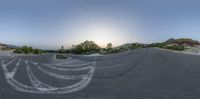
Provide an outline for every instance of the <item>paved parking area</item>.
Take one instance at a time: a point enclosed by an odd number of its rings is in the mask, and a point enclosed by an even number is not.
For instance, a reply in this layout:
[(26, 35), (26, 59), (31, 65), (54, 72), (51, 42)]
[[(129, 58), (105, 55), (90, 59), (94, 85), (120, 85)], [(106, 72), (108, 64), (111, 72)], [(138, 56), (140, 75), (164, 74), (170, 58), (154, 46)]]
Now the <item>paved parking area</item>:
[(64, 61), (59, 63), (52, 60), (53, 54), (38, 56), (9, 56), (4, 55), (0, 56), (1, 60), (0, 77), (0, 99), (75, 99), (86, 98), (92, 99), (96, 98), (109, 99), (192, 99), (200, 99), (200, 56), (190, 55), (166, 51), (158, 49), (150, 48), (145, 49), (139, 49), (116, 54), (100, 56), (93, 56), (89, 57), (76, 55), (69, 55), (72, 59)]

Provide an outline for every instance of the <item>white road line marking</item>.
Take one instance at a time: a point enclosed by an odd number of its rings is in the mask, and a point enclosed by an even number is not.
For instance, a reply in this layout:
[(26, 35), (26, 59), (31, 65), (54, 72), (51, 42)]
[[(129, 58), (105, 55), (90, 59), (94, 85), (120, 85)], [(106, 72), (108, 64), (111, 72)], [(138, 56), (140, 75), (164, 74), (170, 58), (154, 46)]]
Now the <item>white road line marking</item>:
[(30, 78), (31, 84), (36, 88), (43, 89), (50, 88), (54, 88), (46, 84), (39, 81), (32, 72), (29, 65), (28, 66), (28, 61), (25, 61), (26, 67), (28, 74), (29, 80)]
[(17, 58), (18, 57), (14, 57), (12, 60), (5, 64), (2, 65), (7, 66), (14, 62)]
[(16, 73), (18, 68), (21, 61), (21, 59), (19, 59), (16, 65), (10, 73), (11, 76), (9, 76), (13, 78)]
[(5, 58), (1, 60), (1, 62), (5, 62), (6, 60), (11, 59), (16, 56), (12, 56), (10, 57), (5, 57)]
[[(9, 76), (8, 73), (9, 73), (6, 67), (2, 66), (3, 72), (4, 72), (4, 76), (9, 85), (13, 87), (14, 89), (19, 90), (27, 89), (31, 89), (31, 88), (25, 85), (20, 83), (14, 79), (14, 78)], [(19, 86), (21, 87), (18, 87)]]
[(55, 66), (66, 67), (73, 67), (86, 66), (90, 64), (93, 64), (95, 62), (90, 62), (81, 64), (69, 65), (64, 65), (52, 64), (42, 64), (45, 65)]
[(16, 64), (18, 67), (21, 62), (21, 60), (20, 58)]
[[(30, 80), (31, 81), (33, 86), (26, 85), (21, 83), (15, 79), (13, 78), (15, 77), (11, 76), (11, 73), (15, 74), (19, 67), (22, 60), (20, 59), (19, 59), (15, 67), (12, 71), (13, 72), (9, 73), (7, 67), (2, 65), (3, 72), (6, 80), (8, 84), (14, 88), (16, 90), (23, 92), (35, 93), (48, 94), (62, 94), (75, 92), (81, 90), (86, 87), (90, 82), (94, 73), (95, 68), (96, 64), (94, 61), (92, 66), (83, 67), (79, 69), (77, 68), (76, 70), (90, 69), (89, 72), (84, 75), (81, 76), (81, 81), (72, 85), (67, 85), (63, 87), (53, 87), (46, 84), (40, 81), (36, 78), (31, 70), (30, 66), (27, 64), (31, 61), (25, 61), (26, 69), (28, 73), (28, 76)], [(30, 62), (39, 67), (38, 63), (34, 62), (36, 63)], [(5, 63), (3, 62), (5, 61), (1, 61), (1, 64)], [(12, 59), (11, 61), (13, 61)], [(61, 69), (60, 67), (59, 69)]]
[(78, 76), (69, 76), (57, 74), (46, 70), (37, 65), (35, 66), (41, 71), (50, 76), (57, 78), (69, 80), (80, 79), (81, 79), (85, 76), (84, 75)]
[(1, 60), (3, 60), (9, 57), (7, 56), (2, 56), (0, 59)]
[(92, 66), (83, 67), (79, 68), (72, 68), (74, 69), (69, 68), (57, 67), (49, 65), (43, 65), (45, 66), (52, 69), (62, 71), (80, 71), (90, 69)]

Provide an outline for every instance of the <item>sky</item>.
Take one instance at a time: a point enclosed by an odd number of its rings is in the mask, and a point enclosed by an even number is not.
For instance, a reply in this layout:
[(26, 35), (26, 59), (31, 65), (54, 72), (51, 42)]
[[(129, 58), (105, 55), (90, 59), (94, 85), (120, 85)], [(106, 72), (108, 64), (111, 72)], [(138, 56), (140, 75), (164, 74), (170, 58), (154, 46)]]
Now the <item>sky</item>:
[(200, 41), (200, 0), (0, 0), (0, 42), (3, 43), (16, 45), (20, 46), (24, 45), (28, 45), (32, 46), (36, 48), (47, 49), (57, 49), (64, 44), (65, 48), (69, 48), (73, 45), (75, 45), (86, 40), (90, 40), (94, 41), (101, 46), (105, 47), (107, 43), (113, 43), (114, 47), (126, 43), (138, 42), (145, 43), (161, 42), (171, 38), (191, 38)]

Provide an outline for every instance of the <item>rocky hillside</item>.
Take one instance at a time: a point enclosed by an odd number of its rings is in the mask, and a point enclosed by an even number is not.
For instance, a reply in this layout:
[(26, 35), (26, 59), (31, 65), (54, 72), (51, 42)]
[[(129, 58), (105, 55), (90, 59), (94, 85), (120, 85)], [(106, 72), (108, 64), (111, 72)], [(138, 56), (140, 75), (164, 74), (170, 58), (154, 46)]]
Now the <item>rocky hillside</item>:
[(9, 50), (17, 48), (19, 48), (19, 46), (12, 45), (4, 44), (0, 43), (0, 49), (5, 50)]
[(188, 38), (183, 38), (177, 39), (171, 38), (166, 41), (162, 43), (165, 44), (176, 44), (181, 45), (186, 44), (190, 46), (199, 45), (200, 45), (200, 42), (199, 41)]
[(5, 48), (8, 46), (5, 44), (0, 43), (0, 49)]
[(118, 49), (119, 48), (129, 48), (136, 45), (139, 46), (144, 47), (149, 45), (150, 44), (137, 43), (127, 43), (116, 47), (114, 47)]

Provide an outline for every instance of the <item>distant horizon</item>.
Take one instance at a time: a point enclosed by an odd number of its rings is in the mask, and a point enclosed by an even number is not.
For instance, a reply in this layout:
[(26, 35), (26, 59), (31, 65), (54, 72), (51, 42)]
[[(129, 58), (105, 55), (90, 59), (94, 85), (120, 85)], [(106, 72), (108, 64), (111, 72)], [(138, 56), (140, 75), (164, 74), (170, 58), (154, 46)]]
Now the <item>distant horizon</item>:
[(96, 42), (99, 46), (105, 47), (107, 43), (113, 43), (114, 46), (118, 46), (126, 43), (130, 43), (137, 42), (146, 43), (161, 42), (170, 38), (191, 38), (200, 41), (200, 12), (199, 8), (200, 1), (196, 0), (185, 1), (181, 0), (151, 0), (149, 1), (143, 0), (97, 0), (33, 0), (31, 1), (0, 1), (0, 22), (0, 31), (1, 35), (0, 38), (0, 42), (9, 44), (18, 45), (29, 45), (37, 48), (46, 49), (56, 49), (63, 45), (65, 48), (69, 48), (73, 45), (78, 44), (86, 40), (91, 40)]
[[(37, 48), (45, 50), (57, 50), (61, 48), (61, 46), (64, 46), (65, 49), (69, 49), (72, 48), (72, 45), (77, 45), (83, 42), (85, 41), (83, 41), (77, 44), (68, 45), (66, 46), (67, 45), (62, 45), (58, 46), (55, 48), (46, 48), (34, 46), (28, 45), (24, 44), (26, 45), (18, 45), (10, 43), (4, 43), (0, 41), (0, 44), (4, 44), (16, 46), (22, 47), (20, 46), (30, 46), (34, 48)], [(174, 37), (170, 38), (169, 38), (165, 40), (158, 42), (144, 43), (146, 42), (128, 42), (121, 44), (117, 45), (113, 45), (113, 47), (122, 46), (120, 45), (135, 43), (149, 44), (156, 43), (161, 43), (166, 41), (170, 39), (173, 39), (171, 38), (176, 39), (182, 39), (182, 38), (186, 39), (190, 39), (195, 40), (200, 42), (200, 41), (192, 38), (183, 37), (179, 38), (173, 38)], [(94, 42), (102, 48), (106, 48), (106, 44), (105, 46), (100, 46), (98, 43)], [(89, 40), (87, 41), (91, 41), (93, 40)], [(112, 43), (112, 44), (114, 43), (110, 42), (108, 43)]]

